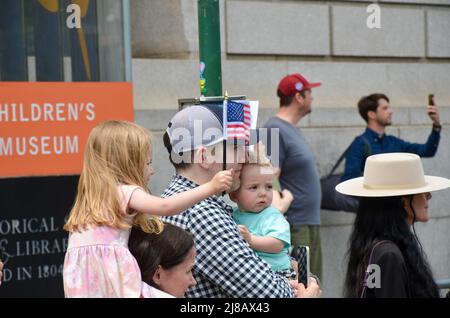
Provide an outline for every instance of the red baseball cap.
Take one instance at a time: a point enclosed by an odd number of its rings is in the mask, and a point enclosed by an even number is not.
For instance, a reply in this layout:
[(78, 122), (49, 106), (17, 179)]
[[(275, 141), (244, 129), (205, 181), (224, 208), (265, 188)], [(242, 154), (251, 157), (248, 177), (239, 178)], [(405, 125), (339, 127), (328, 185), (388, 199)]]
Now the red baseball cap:
[(300, 73), (296, 73), (285, 76), (281, 81), (278, 86), (278, 91), (282, 93), (285, 96), (294, 96), (297, 92), (301, 92), (308, 89), (321, 86), (320, 82), (311, 83), (304, 77)]

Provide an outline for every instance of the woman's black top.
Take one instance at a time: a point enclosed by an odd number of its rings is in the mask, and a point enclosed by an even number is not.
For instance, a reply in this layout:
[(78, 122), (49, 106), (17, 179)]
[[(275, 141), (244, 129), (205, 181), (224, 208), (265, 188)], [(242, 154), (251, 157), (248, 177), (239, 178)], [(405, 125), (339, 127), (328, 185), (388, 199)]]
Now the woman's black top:
[(371, 275), (368, 280), (370, 288), (366, 289), (365, 298), (407, 298), (411, 297), (408, 281), (406, 264), (403, 256), (400, 250), (396, 244), (390, 241), (387, 241), (380, 244), (374, 248), (372, 258), (371, 264), (375, 264), (379, 266), (379, 285), (378, 282), (377, 276), (373, 270)]

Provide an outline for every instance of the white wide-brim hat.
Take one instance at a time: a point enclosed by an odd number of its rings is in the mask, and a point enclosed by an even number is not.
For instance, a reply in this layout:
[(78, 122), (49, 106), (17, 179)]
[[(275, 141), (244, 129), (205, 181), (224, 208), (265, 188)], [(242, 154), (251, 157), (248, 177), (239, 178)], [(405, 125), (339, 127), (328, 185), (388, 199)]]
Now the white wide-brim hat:
[(430, 192), (445, 189), (450, 187), (450, 180), (446, 178), (433, 176), (424, 175), (421, 159), (418, 155), (407, 153), (388, 153), (369, 156), (366, 161), (363, 177), (354, 178), (338, 184), (335, 189), (342, 194), (361, 197), (381, 197), (398, 196)]

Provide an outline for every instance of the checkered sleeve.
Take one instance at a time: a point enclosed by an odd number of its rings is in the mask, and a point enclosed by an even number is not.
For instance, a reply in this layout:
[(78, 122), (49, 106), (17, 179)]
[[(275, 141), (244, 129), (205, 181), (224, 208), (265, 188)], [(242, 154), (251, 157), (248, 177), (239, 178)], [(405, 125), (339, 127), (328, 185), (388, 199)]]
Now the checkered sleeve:
[[(180, 214), (163, 219), (168, 222), (179, 226), (191, 232), (194, 236), (197, 253), (196, 262), (193, 272), (198, 284), (193, 288), (189, 289), (186, 295), (188, 297), (239, 297), (243, 298), (292, 297), (292, 290), (287, 280), (273, 272), (269, 264), (259, 258), (242, 238), (231, 215), (229, 208), (221, 199), (213, 197), (205, 200)], [(168, 196), (181, 191), (180, 184), (172, 183), (172, 187), (168, 188), (163, 196)]]
[(235, 224), (229, 212), (217, 207), (216, 203), (207, 200), (198, 205), (198, 210), (191, 215), (190, 228), (196, 239), (197, 253), (197, 270), (205, 279), (218, 287), (226, 297), (292, 297), (292, 291), (287, 281), (272, 271), (270, 265), (259, 258), (243, 239), (239, 233)]

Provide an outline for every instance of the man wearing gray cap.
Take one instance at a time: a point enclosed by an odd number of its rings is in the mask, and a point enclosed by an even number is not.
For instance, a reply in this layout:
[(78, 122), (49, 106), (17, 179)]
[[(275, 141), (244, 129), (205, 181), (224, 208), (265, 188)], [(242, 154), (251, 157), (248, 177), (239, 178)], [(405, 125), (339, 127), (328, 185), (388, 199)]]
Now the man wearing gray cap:
[[(198, 284), (187, 291), (186, 297), (294, 297), (317, 297), (321, 291), (314, 279), (307, 288), (295, 286), (295, 291), (286, 279), (272, 271), (271, 267), (257, 256), (241, 236), (232, 217), (232, 210), (221, 197), (213, 196), (197, 204), (191, 208), (177, 215), (163, 218), (165, 221), (181, 227), (194, 235), (197, 254), (193, 274)], [(184, 109), (176, 114), (170, 122), (164, 136), (164, 144), (169, 152), (169, 157), (176, 170), (176, 174), (162, 196), (166, 197), (195, 187), (209, 181), (215, 173), (223, 169), (223, 114), (222, 107), (211, 105), (207, 107), (196, 105)], [(234, 169), (235, 182), (232, 191), (238, 189), (240, 172), (246, 159), (244, 143), (238, 140), (226, 141), (226, 169)]]

